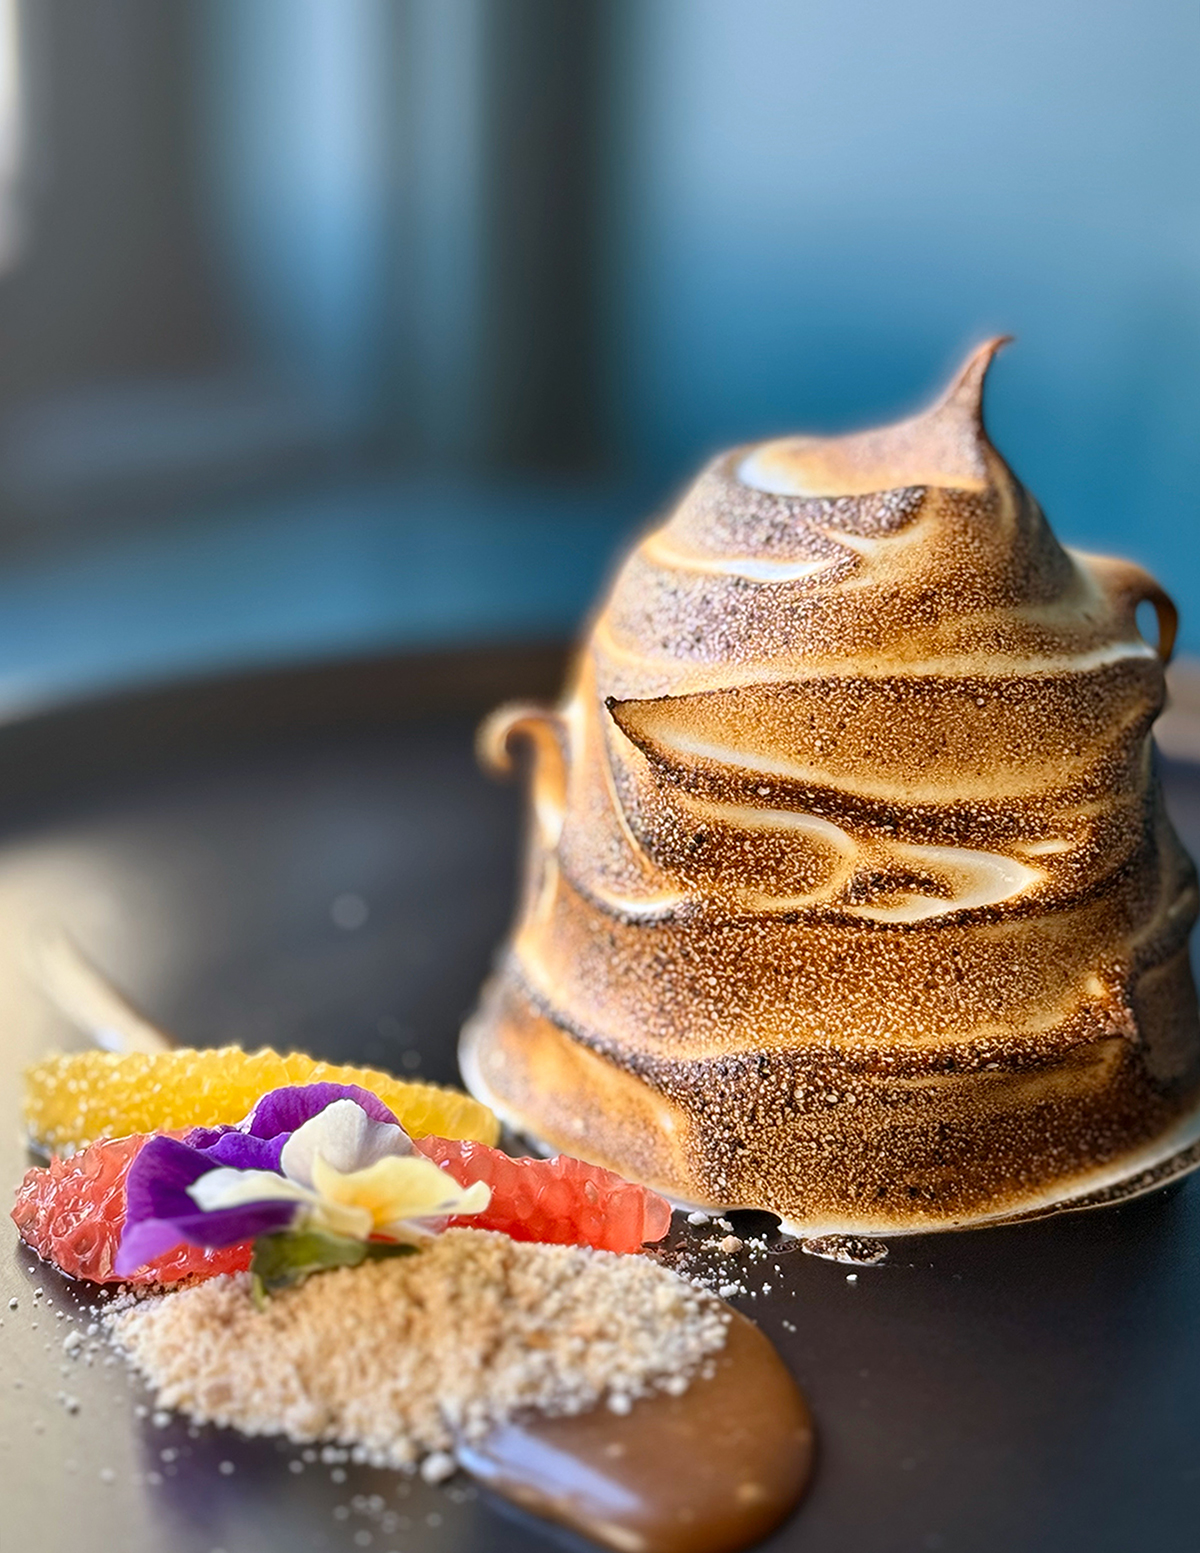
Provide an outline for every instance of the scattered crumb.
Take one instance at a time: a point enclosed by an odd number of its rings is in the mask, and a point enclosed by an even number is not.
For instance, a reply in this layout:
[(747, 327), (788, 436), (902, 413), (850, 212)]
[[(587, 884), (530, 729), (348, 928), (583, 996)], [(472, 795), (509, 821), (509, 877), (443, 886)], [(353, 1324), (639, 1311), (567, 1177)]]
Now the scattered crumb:
[(473, 1230), (450, 1230), (417, 1255), (323, 1273), (255, 1310), (245, 1275), (219, 1278), (128, 1306), (106, 1317), (114, 1338), (156, 1391), (159, 1408), (179, 1408), (197, 1422), (231, 1425), (248, 1434), (285, 1434), (297, 1442), (335, 1441), (360, 1447), (355, 1456), (373, 1465), (412, 1468), (424, 1458), (453, 1455), (456, 1437), (475, 1438), (519, 1408), (535, 1407), (554, 1415), (583, 1411), (606, 1399), (619, 1410), (633, 1399), (689, 1380), (724, 1343), (728, 1316), (709, 1296), (650, 1259), (528, 1242)]
[(729, 1234), (719, 1241), (718, 1246), (721, 1252), (727, 1255), (734, 1255), (740, 1253), (744, 1248), (743, 1241), (735, 1235)]
[(457, 1463), (453, 1455), (443, 1451), (435, 1451), (426, 1456), (421, 1464), (421, 1475), (427, 1483), (438, 1483), (453, 1475), (457, 1468)]
[(842, 1235), (831, 1235), (819, 1237), (802, 1238), (799, 1243), (804, 1253), (837, 1262), (861, 1265), (877, 1265), (888, 1257), (888, 1247), (884, 1241), (865, 1237)]

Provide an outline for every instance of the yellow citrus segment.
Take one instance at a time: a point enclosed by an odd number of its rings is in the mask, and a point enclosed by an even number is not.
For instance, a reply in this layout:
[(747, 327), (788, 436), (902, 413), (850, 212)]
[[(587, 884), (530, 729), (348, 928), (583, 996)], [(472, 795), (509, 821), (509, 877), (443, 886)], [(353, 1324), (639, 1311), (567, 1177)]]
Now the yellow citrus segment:
[(233, 1046), (200, 1050), (181, 1048), (159, 1053), (111, 1053), (95, 1050), (49, 1057), (26, 1071), (25, 1115), (33, 1142), (62, 1153), (77, 1149), (101, 1137), (240, 1122), (263, 1093), (285, 1085), (325, 1082), (359, 1085), (377, 1095), (395, 1114), (406, 1131), (415, 1138), (429, 1135), (495, 1144), (500, 1126), (492, 1111), (465, 1094), (430, 1084), (398, 1079), (379, 1070), (323, 1063), (301, 1053), (282, 1055), (269, 1048), (250, 1053)]

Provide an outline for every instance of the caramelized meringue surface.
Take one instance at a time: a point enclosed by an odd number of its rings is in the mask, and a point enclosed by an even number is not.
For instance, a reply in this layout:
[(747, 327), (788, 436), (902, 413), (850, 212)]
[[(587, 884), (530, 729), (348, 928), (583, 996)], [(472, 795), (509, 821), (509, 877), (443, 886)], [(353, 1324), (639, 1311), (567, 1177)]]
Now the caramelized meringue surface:
[[(770, 1209), (798, 1230), (895, 1232), (966, 1224), (1066, 1200), (1133, 1172), (1189, 1129), (1200, 1097), (1200, 1029), (1186, 943), (1197, 909), (1195, 873), (1168, 823), (1152, 764), (1150, 727), (1162, 705), (1176, 613), (1157, 583), (1134, 564), (1065, 550), (985, 435), (980, 402), (996, 340), (978, 350), (934, 409), (891, 428), (836, 439), (786, 438), (722, 455), (627, 559), (593, 625), (560, 708), (501, 708), (481, 733), (484, 755), (503, 766), (520, 735), (534, 747), (532, 820), (524, 898), (511, 942), (463, 1038), (462, 1061), (471, 1088), (520, 1128), (693, 1204)], [(1147, 600), (1159, 616), (1157, 647), (1142, 638), (1134, 613)]]

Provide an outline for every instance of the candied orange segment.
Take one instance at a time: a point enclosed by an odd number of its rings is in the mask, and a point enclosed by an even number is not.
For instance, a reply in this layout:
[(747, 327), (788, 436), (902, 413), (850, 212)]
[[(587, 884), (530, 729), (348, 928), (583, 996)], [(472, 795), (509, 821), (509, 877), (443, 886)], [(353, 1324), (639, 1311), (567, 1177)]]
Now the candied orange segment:
[(238, 1123), (263, 1093), (287, 1085), (328, 1082), (359, 1085), (377, 1095), (393, 1111), (406, 1131), (414, 1137), (430, 1135), (494, 1144), (499, 1135), (499, 1122), (490, 1110), (465, 1094), (429, 1084), (398, 1079), (379, 1070), (321, 1062), (301, 1053), (281, 1054), (267, 1047), (252, 1053), (233, 1046), (200, 1050), (179, 1048), (160, 1053), (111, 1053), (95, 1050), (49, 1057), (26, 1071), (25, 1115), (33, 1143), (62, 1153), (82, 1147), (102, 1137)]

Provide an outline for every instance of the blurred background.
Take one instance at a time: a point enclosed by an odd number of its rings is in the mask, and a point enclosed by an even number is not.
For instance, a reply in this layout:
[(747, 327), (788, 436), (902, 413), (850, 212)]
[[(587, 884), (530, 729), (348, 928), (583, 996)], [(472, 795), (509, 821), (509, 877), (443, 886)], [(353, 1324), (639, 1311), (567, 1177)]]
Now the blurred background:
[(1184, 608), (1183, 646), (1200, 651), (1200, 92), (1200, 9), (1189, 0), (1011, 0), (1001, 8), (927, 0), (184, 0), (0, 0), (0, 698), (6, 708), (122, 682), (417, 645), (560, 636), (574, 628), (623, 538), (721, 445), (788, 430), (841, 430), (901, 414), (931, 396), (965, 349), (992, 331), (1020, 337), (995, 368), (989, 397), (993, 436), (1068, 542), (1133, 554), (1160, 574)]

